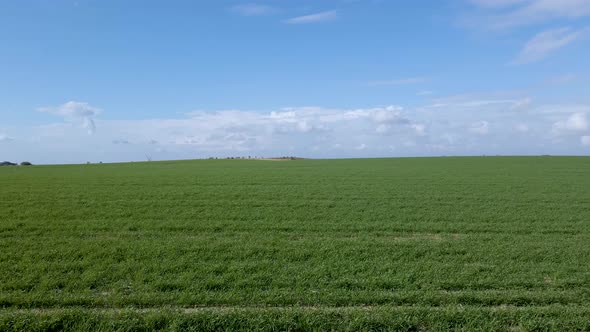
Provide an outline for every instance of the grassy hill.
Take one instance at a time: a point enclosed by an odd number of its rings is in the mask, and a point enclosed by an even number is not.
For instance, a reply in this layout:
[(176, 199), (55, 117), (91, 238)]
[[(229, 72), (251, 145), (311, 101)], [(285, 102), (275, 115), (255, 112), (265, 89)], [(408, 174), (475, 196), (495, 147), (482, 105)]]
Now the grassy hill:
[(470, 330), (556, 330), (590, 330), (590, 157), (460, 157), (434, 158), (266, 161), (258, 160), (212, 160), (54, 166), (6, 167), (0, 171), (0, 330), (92, 329), (249, 330), (382, 330), (386, 329), (423, 330), (465, 329)]

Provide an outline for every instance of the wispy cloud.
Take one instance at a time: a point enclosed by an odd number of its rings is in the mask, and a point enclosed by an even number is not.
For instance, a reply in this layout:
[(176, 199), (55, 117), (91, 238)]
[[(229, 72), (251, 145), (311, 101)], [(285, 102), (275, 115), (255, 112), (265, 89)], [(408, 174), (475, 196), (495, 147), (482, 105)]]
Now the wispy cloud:
[(548, 79), (543, 82), (544, 84), (555, 85), (564, 85), (573, 82), (577, 79), (577, 76), (573, 74), (565, 74), (563, 75), (556, 76)]
[(0, 134), (0, 142), (8, 142), (13, 141), (13, 138), (10, 137), (4, 134)]
[(286, 20), (285, 23), (292, 24), (300, 24), (315, 23), (331, 21), (335, 20), (338, 16), (337, 11), (333, 10), (302, 16), (294, 17)]
[(427, 81), (427, 79), (422, 77), (412, 77), (408, 78), (396, 79), (388, 80), (372, 81), (368, 83), (368, 85), (373, 86), (377, 86), (398, 85), (404, 85), (421, 83)]
[(529, 63), (541, 60), (545, 58), (552, 53), (570, 44), (588, 33), (589, 29), (588, 28), (575, 30), (568, 27), (548, 30), (539, 33), (529, 40), (518, 55), (513, 61), (514, 64), (522, 64)]
[(491, 8), (499, 8), (517, 5), (518, 4), (522, 4), (527, 2), (530, 0), (470, 0), (470, 2), (474, 4), (482, 7)]
[(521, 26), (544, 23), (553, 20), (570, 20), (590, 16), (590, 1), (586, 0), (470, 0), (469, 2), (479, 8), (482, 12), (473, 20), (478, 22), (478, 25), (484, 25), (493, 29), (504, 29)]
[(455, 96), (457, 97), (443, 98), (435, 100), (433, 104), (427, 106), (427, 108), (480, 108), (492, 106), (496, 106), (511, 110), (518, 110), (526, 108), (531, 105), (532, 99), (528, 97), (519, 99), (482, 99), (471, 97)]
[(510, 108), (512, 110), (522, 110), (526, 109), (530, 107), (533, 101), (532, 98), (527, 97), (513, 102)]
[(89, 134), (93, 134), (96, 130), (96, 126), (93, 118), (100, 113), (101, 109), (95, 107), (85, 102), (70, 101), (59, 106), (53, 107), (44, 107), (38, 108), (38, 112), (43, 112), (59, 116), (70, 122), (80, 122), (83, 127), (87, 129)]
[(272, 14), (278, 12), (277, 8), (271, 6), (253, 3), (249, 3), (247, 4), (237, 5), (229, 8), (234, 12), (244, 16), (259, 16)]
[(422, 90), (416, 93), (418, 94), (416, 95), (421, 96), (426, 96), (434, 94), (434, 92), (430, 90)]

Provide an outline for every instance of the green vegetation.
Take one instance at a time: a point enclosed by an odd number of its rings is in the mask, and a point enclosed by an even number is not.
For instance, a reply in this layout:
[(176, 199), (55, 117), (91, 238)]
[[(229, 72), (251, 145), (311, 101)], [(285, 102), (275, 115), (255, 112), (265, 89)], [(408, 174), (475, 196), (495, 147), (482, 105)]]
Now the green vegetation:
[(83, 330), (139, 329), (202, 330), (270, 329), (279, 330), (480, 330), (590, 330), (590, 157), (463, 157), (457, 158), (262, 161), (258, 160), (215, 160), (60, 166), (8, 167), (0, 169), (0, 330), (57, 330), (64, 328)]

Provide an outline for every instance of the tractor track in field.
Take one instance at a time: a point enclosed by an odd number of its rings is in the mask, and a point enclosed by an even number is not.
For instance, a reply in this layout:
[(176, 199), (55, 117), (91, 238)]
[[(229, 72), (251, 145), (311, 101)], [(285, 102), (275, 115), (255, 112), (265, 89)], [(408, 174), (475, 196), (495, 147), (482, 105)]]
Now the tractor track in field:
[(0, 308), (0, 313), (49, 313), (75, 311), (88, 311), (108, 313), (122, 313), (126, 312), (145, 313), (164, 311), (181, 312), (187, 314), (211, 311), (229, 312), (234, 311), (284, 311), (288, 310), (341, 312), (363, 310), (390, 310), (394, 311), (414, 309), (419, 310), (455, 310), (459, 311), (473, 309), (497, 311), (520, 310), (545, 310), (562, 308), (579, 309), (588, 309), (587, 306), (577, 304), (573, 305), (554, 304), (550, 305), (535, 306), (525, 305), (520, 306), (514, 305), (447, 305), (437, 306), (403, 305), (391, 306), (387, 305), (381, 306), (376, 305), (354, 306), (315, 306), (311, 305), (305, 306), (196, 306), (188, 307), (174, 306), (146, 307), (142, 308), (136, 307), (82, 307), (78, 306), (66, 307), (30, 308)]

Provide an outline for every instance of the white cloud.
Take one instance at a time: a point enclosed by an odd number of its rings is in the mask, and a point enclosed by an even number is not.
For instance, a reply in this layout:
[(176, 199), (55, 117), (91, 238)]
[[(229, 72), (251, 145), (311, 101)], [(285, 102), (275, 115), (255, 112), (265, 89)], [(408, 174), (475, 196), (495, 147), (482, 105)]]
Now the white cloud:
[(408, 77), (410, 78), (395, 79), (391, 80), (373, 81), (369, 82), (368, 85), (373, 86), (378, 86), (397, 85), (404, 85), (421, 83), (427, 81), (427, 79), (426, 78), (418, 77)]
[(4, 134), (0, 134), (0, 142), (8, 142), (13, 141), (13, 138), (10, 137)]
[(96, 126), (93, 118), (101, 112), (101, 109), (95, 107), (85, 102), (70, 101), (59, 106), (53, 107), (42, 107), (37, 110), (39, 111), (59, 116), (70, 122), (79, 122), (83, 128), (87, 129), (89, 134), (94, 134), (96, 130)]
[(32, 127), (0, 127), (0, 132), (8, 134), (19, 132), (19, 139), (2, 146), (3, 157), (10, 160), (24, 160), (31, 159), (37, 163), (50, 162), (67, 162), (145, 160), (146, 153), (155, 159), (185, 159), (214, 156), (218, 157), (244, 155), (269, 156), (292, 155), (323, 158), (339, 157), (452, 155), (511, 154), (585, 154), (580, 142), (582, 135), (590, 135), (589, 104), (540, 105), (526, 102), (527, 98), (501, 98), (515, 96), (504, 94), (490, 94), (475, 96), (446, 98), (447, 107), (419, 107), (406, 109), (396, 105), (364, 108), (289, 107), (266, 112), (235, 110), (211, 111), (193, 111), (183, 117), (139, 120), (94, 120), (101, 130), (94, 135), (87, 135), (78, 128), (83, 119), (98, 112), (71, 111), (72, 107), (67, 108), (59, 107), (51, 108), (54, 114), (73, 117), (77, 120)]
[(422, 90), (417, 93), (418, 96), (424, 96), (431, 95), (435, 92), (428, 90)]
[[(115, 159), (118, 153), (123, 160), (143, 160), (145, 153), (150, 153), (156, 159), (193, 158), (197, 156), (259, 155), (268, 156), (281, 155), (322, 156), (326, 157), (353, 156), (358, 147), (364, 144), (362, 153), (374, 154), (399, 140), (407, 141), (415, 137), (426, 137), (426, 126), (409, 118), (403, 108), (395, 105), (371, 108), (343, 109), (315, 107), (290, 107), (270, 112), (232, 110), (220, 111), (196, 111), (188, 113), (186, 118), (139, 120), (95, 120), (101, 131), (85, 138), (75, 131), (77, 126), (70, 122), (35, 128), (34, 135), (41, 144), (52, 144), (44, 151), (50, 151), (52, 147), (60, 146), (60, 152), (85, 160), (96, 160), (100, 150), (86, 150), (88, 146), (100, 147), (109, 151)], [(378, 133), (386, 128), (387, 133)]]
[(476, 96), (455, 96), (451, 97), (436, 99), (433, 104), (432, 104), (427, 107), (434, 108), (479, 108), (492, 106), (495, 107), (500, 107), (505, 106), (510, 109), (515, 110), (528, 107), (532, 102), (531, 98), (527, 97), (520, 99), (489, 99)]
[(519, 64), (523, 64), (541, 60), (548, 56), (548, 55), (573, 42), (588, 32), (588, 29), (580, 29), (576, 30), (567, 27), (563, 28), (553, 29), (541, 32), (536, 35), (526, 43), (524, 47), (516, 58), (512, 63)]
[(62, 105), (55, 107), (43, 107), (38, 109), (39, 111), (61, 116), (65, 118), (78, 117), (90, 117), (95, 116), (101, 112), (101, 110), (88, 104), (89, 103), (83, 102), (69, 101)]
[(576, 132), (585, 131), (589, 129), (589, 123), (586, 114), (581, 112), (577, 113), (572, 113), (567, 119), (559, 121), (553, 124), (553, 128), (554, 132), (559, 133)]
[(482, 135), (487, 135), (489, 132), (489, 123), (486, 121), (479, 121), (472, 123), (469, 128), (469, 132), (477, 134)]
[[(346, 143), (352, 147), (364, 135), (372, 136), (381, 125), (391, 128), (409, 128), (421, 135), (424, 130), (420, 124), (413, 128), (413, 123), (403, 115), (401, 106), (386, 106), (384, 107), (353, 109), (333, 109), (317, 107), (289, 107), (278, 111), (262, 112), (233, 110), (212, 112), (208, 111), (191, 111), (186, 119), (173, 119), (147, 120), (139, 122), (110, 122), (110, 131), (120, 136), (127, 136), (131, 142), (145, 142), (158, 141), (159, 145), (192, 146), (199, 150), (220, 153), (225, 151), (280, 150), (287, 146), (294, 146), (300, 150), (321, 143), (329, 146)], [(104, 128), (108, 123), (100, 122)], [(130, 130), (137, 134), (129, 135)]]
[(403, 108), (399, 106), (391, 105), (390, 106), (370, 108), (352, 109), (333, 109), (317, 107), (292, 107), (284, 108), (278, 112), (270, 112), (270, 118), (280, 123), (298, 123), (305, 120), (320, 123), (328, 123), (343, 122), (357, 120), (369, 120), (377, 123), (389, 123), (406, 124), (410, 121), (402, 115)]
[(515, 126), (515, 130), (519, 132), (523, 132), (524, 133), (529, 131), (529, 126), (526, 124), (518, 124)]
[(88, 134), (94, 134), (96, 131), (96, 127), (95, 123), (93, 119), (89, 117), (85, 117), (83, 118), (82, 127), (88, 130)]
[(412, 124), (411, 126), (415, 131), (418, 136), (422, 136), (426, 135), (426, 126), (423, 124)]
[(267, 5), (263, 5), (254, 3), (250, 3), (246, 4), (238, 5), (231, 7), (231, 10), (241, 15), (246, 16), (259, 16), (272, 14), (277, 12), (277, 9), (273, 7)]
[(511, 109), (514, 110), (521, 110), (526, 109), (530, 107), (532, 103), (532, 99), (528, 97), (526, 98), (525, 98), (512, 102)]
[(291, 18), (285, 21), (286, 23), (293, 24), (301, 24), (314, 23), (331, 21), (335, 20), (338, 16), (337, 11), (333, 10), (332, 11), (328, 11), (302, 16)]
[(590, 146), (590, 136), (586, 135), (587, 136), (582, 136), (580, 139), (582, 145), (586, 146)]
[(388, 124), (380, 124), (375, 128), (376, 132), (380, 134), (384, 134), (389, 133), (392, 127)]
[(558, 115), (563, 118), (563, 114), (586, 113), (590, 113), (590, 105), (580, 104), (552, 104), (554, 105), (548, 104), (550, 105), (541, 105), (536, 108), (535, 112), (550, 115)]
[(381, 123), (407, 123), (410, 121), (402, 117), (401, 113), (402, 107), (390, 106), (389, 107), (383, 108), (374, 109), (370, 109), (366, 111), (376, 122)]

